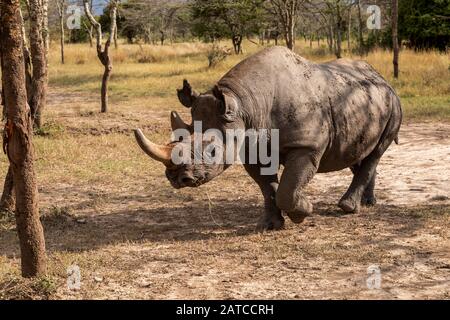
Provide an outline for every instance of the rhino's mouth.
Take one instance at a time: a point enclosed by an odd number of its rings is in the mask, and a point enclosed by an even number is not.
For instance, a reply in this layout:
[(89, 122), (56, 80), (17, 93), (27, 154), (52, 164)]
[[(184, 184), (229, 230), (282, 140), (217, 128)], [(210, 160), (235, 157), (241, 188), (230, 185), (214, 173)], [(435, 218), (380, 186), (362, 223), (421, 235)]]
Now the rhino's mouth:
[(193, 174), (189, 172), (179, 172), (175, 171), (167, 170), (166, 175), (171, 184), (174, 188), (179, 189), (187, 187), (192, 187), (194, 188), (199, 186), (206, 182), (205, 176)]

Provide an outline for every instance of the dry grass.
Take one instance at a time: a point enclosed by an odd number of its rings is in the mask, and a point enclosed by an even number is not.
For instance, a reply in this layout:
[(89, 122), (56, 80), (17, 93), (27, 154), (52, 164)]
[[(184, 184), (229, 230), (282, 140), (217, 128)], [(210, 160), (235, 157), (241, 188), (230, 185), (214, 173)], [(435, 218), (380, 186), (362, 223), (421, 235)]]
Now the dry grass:
[[(114, 68), (113, 75), (110, 83), (111, 99), (117, 102), (129, 102), (132, 98), (165, 99), (169, 103), (175, 103), (175, 88), (179, 87), (183, 78), (187, 78), (200, 91), (207, 89), (234, 65), (247, 56), (261, 50), (261, 46), (246, 41), (244, 48), (246, 49), (244, 56), (233, 55), (215, 69), (209, 69), (207, 57), (210, 45), (199, 43), (189, 43), (175, 44), (171, 46), (135, 45), (122, 44), (118, 50), (113, 50)], [(448, 120), (450, 116), (450, 59), (448, 55), (432, 52), (416, 52), (408, 50), (402, 51), (400, 59), (401, 74), (399, 80), (393, 80), (392, 57), (390, 51), (378, 50), (371, 53), (364, 59), (374, 66), (396, 89), (403, 100), (406, 117), (412, 119), (427, 119)], [(51, 54), (50, 83), (67, 91), (76, 92), (98, 93), (102, 68), (95, 55), (95, 50), (82, 44), (66, 46), (66, 65), (61, 65), (58, 61), (58, 47), (53, 47)], [(318, 48), (316, 43), (312, 49), (306, 43), (299, 41), (296, 51), (308, 59), (320, 62), (334, 59), (323, 45)], [(360, 59), (360, 57), (350, 55), (351, 58)], [(221, 45), (229, 46), (226, 42)]]
[[(259, 50), (260, 46), (245, 42), (244, 56), (232, 55), (214, 69), (208, 69), (207, 53), (210, 47), (199, 43), (159, 47), (122, 45), (114, 54), (115, 63), (111, 85), (111, 112), (106, 115), (99, 114), (99, 88), (102, 69), (93, 50), (84, 45), (67, 45), (66, 65), (59, 64), (57, 47), (52, 48), (50, 62), (50, 93), (44, 128), (35, 139), (42, 220), (45, 228), (49, 258), (48, 277), (26, 281), (19, 277), (19, 251), (13, 216), (0, 217), (0, 298), (20, 299), (95, 298), (399, 298), (411, 297), (448, 298), (448, 245), (449, 209), (447, 200), (429, 205), (385, 205), (393, 196), (386, 186), (390, 180), (382, 175), (383, 189), (380, 193), (381, 205), (357, 215), (341, 216), (335, 207), (338, 197), (343, 194), (348, 173), (326, 178), (307, 190), (316, 200), (316, 214), (300, 227), (288, 222), (286, 230), (276, 233), (255, 234), (255, 223), (262, 209), (262, 198), (257, 187), (240, 167), (232, 168), (217, 179), (199, 189), (173, 190), (165, 179), (162, 165), (152, 162), (136, 147), (130, 130), (141, 126), (152, 139), (163, 143), (169, 135), (169, 110), (176, 110), (188, 117), (189, 112), (178, 103), (175, 91), (187, 77), (198, 91), (207, 89), (242, 58)], [(402, 52), (402, 79), (393, 82), (389, 52), (377, 51), (366, 58), (400, 91), (408, 120), (449, 120), (449, 57), (435, 53)], [(436, 125), (429, 125), (427, 130), (412, 128), (406, 139), (405, 152), (432, 145), (444, 153), (447, 125), (438, 130)], [(364, 286), (367, 265), (379, 263), (386, 272), (383, 291), (370, 293)], [(79, 265), (82, 273), (82, 291), (69, 291), (66, 286), (66, 268), (73, 264)], [(310, 49), (301, 41), (298, 52), (311, 60), (324, 61), (333, 59), (321, 48)], [(8, 160), (2, 156), (0, 170), (5, 175)], [(406, 167), (408, 173), (422, 169)], [(425, 135), (431, 140), (417, 141)], [(418, 198), (410, 192), (411, 200)], [(395, 180), (403, 181), (399, 175)]]

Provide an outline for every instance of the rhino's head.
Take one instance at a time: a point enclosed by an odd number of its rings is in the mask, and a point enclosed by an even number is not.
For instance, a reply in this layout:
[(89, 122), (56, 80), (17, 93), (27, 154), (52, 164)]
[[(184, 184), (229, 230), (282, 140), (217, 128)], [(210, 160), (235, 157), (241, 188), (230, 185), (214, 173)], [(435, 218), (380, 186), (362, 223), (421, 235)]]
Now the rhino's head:
[[(184, 80), (182, 89), (177, 90), (180, 102), (186, 107), (191, 109), (192, 123), (188, 124), (183, 121), (176, 112), (171, 112), (171, 125), (174, 132), (181, 129), (188, 133), (188, 137), (181, 138), (166, 145), (158, 145), (146, 138), (140, 129), (135, 130), (135, 137), (141, 149), (153, 159), (162, 163), (166, 166), (166, 175), (173, 187), (178, 188), (199, 186), (211, 180), (220, 174), (229, 166), (222, 161), (214, 162), (210, 158), (218, 158), (225, 159), (226, 145), (221, 141), (202, 140), (200, 149), (194, 138), (194, 122), (202, 124), (202, 133), (209, 129), (216, 129), (223, 134), (227, 128), (232, 128), (238, 124), (234, 112), (236, 103), (233, 98), (228, 98), (216, 85), (213, 90), (203, 94), (197, 94), (186, 80)], [(174, 161), (174, 155), (190, 159), (192, 161)]]

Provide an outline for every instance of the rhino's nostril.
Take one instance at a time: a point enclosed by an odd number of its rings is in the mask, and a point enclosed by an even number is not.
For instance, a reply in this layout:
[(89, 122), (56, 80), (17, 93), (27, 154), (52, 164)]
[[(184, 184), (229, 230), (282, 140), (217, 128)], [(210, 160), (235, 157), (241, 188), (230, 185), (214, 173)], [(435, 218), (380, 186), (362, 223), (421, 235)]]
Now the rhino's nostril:
[(183, 175), (179, 177), (179, 180), (180, 184), (185, 185), (191, 185), (195, 183), (195, 178), (189, 175)]

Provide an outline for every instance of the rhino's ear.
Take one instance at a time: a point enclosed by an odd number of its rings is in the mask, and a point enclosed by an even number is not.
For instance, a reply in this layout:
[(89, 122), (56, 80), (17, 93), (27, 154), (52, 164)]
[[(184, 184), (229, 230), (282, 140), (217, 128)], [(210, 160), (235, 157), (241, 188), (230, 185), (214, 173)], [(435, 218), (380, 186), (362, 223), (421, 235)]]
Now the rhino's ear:
[(218, 101), (219, 99), (220, 106), (219, 110), (220, 114), (225, 114), (226, 112), (226, 104), (225, 97), (222, 91), (218, 86), (219, 85), (215, 85), (213, 88), (212, 92), (214, 96)]
[(212, 91), (212, 92), (214, 96), (219, 102), (219, 112), (225, 121), (230, 122), (234, 121), (235, 111), (234, 105), (231, 103), (230, 105), (231, 100), (229, 98), (227, 102), (227, 100), (222, 90), (216, 85), (215, 85)]
[(186, 79), (184, 80), (183, 81), (183, 88), (177, 90), (177, 94), (180, 102), (187, 108), (191, 108), (194, 102), (198, 95), (192, 88), (191, 86)]

